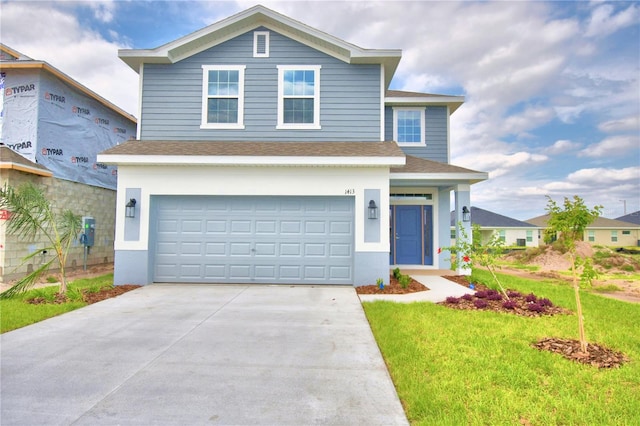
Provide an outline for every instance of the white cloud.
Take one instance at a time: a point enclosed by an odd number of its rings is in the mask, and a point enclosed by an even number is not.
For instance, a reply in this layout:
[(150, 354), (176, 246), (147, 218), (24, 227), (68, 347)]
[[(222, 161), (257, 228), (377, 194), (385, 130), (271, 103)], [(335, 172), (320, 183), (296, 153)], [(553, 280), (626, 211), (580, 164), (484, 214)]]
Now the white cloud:
[(591, 145), (580, 151), (579, 156), (593, 157), (614, 156), (621, 156), (626, 154), (630, 151), (635, 149), (637, 151), (640, 147), (640, 138), (636, 135), (622, 135), (620, 136), (613, 136), (605, 139), (598, 143)]
[[(100, 34), (82, 26), (73, 14), (73, 10), (66, 6), (58, 8), (56, 3), (20, 2), (18, 3), (2, 3), (1, 23), (2, 27), (2, 42), (34, 59), (46, 61), (58, 69), (126, 111), (133, 114), (137, 112), (137, 101), (138, 95), (137, 86), (138, 76), (117, 57), (117, 50), (126, 46), (105, 40)], [(107, 3), (101, 3), (104, 7), (103, 18), (107, 18)]]
[(636, 131), (636, 132), (640, 131), (640, 116), (631, 116), (615, 120), (606, 121), (598, 126), (599, 130), (609, 133), (617, 132)]
[(640, 166), (619, 169), (605, 168), (598, 168), (582, 169), (572, 173), (567, 176), (568, 181), (585, 186), (606, 188), (611, 185), (622, 183), (631, 183), (640, 184)]
[(604, 4), (595, 8), (587, 27), (585, 35), (588, 37), (603, 37), (611, 34), (623, 28), (638, 22), (639, 14), (639, 9), (636, 4), (632, 4), (625, 10), (615, 13), (615, 7), (611, 4)]
[(94, 12), (94, 17), (98, 20), (104, 23), (108, 23), (112, 21), (114, 16), (114, 12), (116, 7), (113, 0), (93, 0), (85, 4), (87, 4)]
[(575, 150), (579, 148), (581, 144), (567, 140), (558, 140), (552, 145), (544, 149), (543, 152), (550, 155), (555, 155)]

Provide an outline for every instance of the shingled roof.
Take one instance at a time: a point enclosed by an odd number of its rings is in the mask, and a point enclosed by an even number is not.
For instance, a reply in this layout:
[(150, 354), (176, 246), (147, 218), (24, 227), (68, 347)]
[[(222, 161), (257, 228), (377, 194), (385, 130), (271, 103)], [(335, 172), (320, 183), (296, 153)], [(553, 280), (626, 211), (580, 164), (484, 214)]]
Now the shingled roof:
[[(639, 225), (632, 223), (611, 219), (600, 217), (598, 217), (594, 222), (587, 226), (587, 228), (592, 229), (600, 228), (601, 229), (620, 229), (629, 228), (636, 229)], [(540, 227), (546, 227), (549, 216), (548, 214), (540, 216), (525, 221)]]
[(640, 209), (639, 211), (633, 212), (623, 216), (616, 218), (615, 220), (631, 223), (638, 225), (640, 225)]
[(29, 160), (1, 143), (0, 144), (0, 169), (11, 169), (42, 176), (53, 176), (53, 173), (45, 167)]
[(268, 157), (287, 164), (303, 163), (308, 160), (316, 163), (322, 159), (327, 159), (327, 163), (339, 165), (338, 158), (350, 159), (344, 162), (355, 164), (361, 160), (363, 165), (404, 165), (405, 155), (395, 142), (264, 142), (214, 141), (145, 141), (131, 140), (100, 153), (99, 158), (100, 162), (119, 164), (141, 162), (183, 164), (187, 163), (214, 164), (216, 159), (227, 164), (258, 164), (266, 162)]
[(484, 173), (481, 172), (449, 164), (407, 155), (405, 165), (393, 167), (391, 169), (391, 174), (412, 173), (420, 174), (425, 173)]
[[(515, 219), (473, 206), (471, 208), (471, 223), (479, 225), (480, 227), (495, 228), (533, 228), (537, 227), (536, 225)], [(455, 226), (455, 212), (451, 212), (451, 226)]]

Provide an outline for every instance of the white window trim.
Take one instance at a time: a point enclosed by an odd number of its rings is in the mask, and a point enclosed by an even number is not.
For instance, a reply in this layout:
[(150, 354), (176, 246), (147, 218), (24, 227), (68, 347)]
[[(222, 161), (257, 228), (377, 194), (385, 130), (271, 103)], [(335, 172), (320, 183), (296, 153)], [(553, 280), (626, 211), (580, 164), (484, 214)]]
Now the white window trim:
[[(270, 31), (254, 31), (254, 42), (253, 57), (258, 58), (268, 58), (270, 50)], [(258, 53), (258, 38), (261, 36), (265, 36), (265, 53)]]
[[(245, 65), (202, 65), (203, 73), (202, 98), (202, 112), (200, 129), (244, 129), (244, 75), (246, 67)], [(238, 103), (238, 123), (207, 123), (208, 107), (208, 79), (209, 71), (217, 71), (215, 70), (234, 71), (239, 71)], [(235, 98), (235, 96), (228, 96), (228, 98)]]
[[(425, 107), (393, 107), (393, 140), (397, 142), (399, 146), (416, 147), (422, 147), (426, 146), (425, 134), (426, 132), (425, 124), (426, 120), (425, 115)], [(398, 142), (398, 136), (397, 113), (400, 111), (420, 111), (421, 131), (421, 138), (420, 142)]]
[[(278, 93), (277, 116), (277, 124), (276, 129), (287, 129), (314, 130), (321, 129), (320, 120), (320, 65), (308, 66), (310, 65), (278, 65)], [(314, 71), (314, 93), (313, 97), (314, 101), (314, 123), (284, 123), (284, 96), (283, 92), (284, 86), (284, 72), (293, 70), (300, 71)]]

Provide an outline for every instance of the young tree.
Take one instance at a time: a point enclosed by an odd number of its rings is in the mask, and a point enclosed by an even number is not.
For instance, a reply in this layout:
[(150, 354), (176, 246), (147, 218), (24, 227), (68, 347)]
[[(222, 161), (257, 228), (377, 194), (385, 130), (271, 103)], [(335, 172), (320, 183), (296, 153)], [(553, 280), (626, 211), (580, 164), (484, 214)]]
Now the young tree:
[(586, 227), (599, 217), (603, 206), (596, 206), (592, 209), (588, 208), (580, 197), (574, 196), (573, 201), (565, 197), (562, 208), (553, 200), (547, 195), (548, 200), (546, 209), (549, 215), (549, 217), (545, 231), (546, 236), (554, 235), (567, 251), (571, 265), (572, 279), (575, 294), (581, 351), (587, 353), (587, 345), (584, 327), (584, 321), (580, 296), (580, 280), (578, 276), (578, 268), (582, 265), (586, 265), (584, 260), (577, 256), (576, 241), (582, 241)]
[(49, 269), (53, 262), (57, 260), (61, 275), (60, 292), (64, 293), (67, 289), (65, 270), (66, 261), (72, 242), (76, 240), (81, 229), (81, 217), (67, 208), (58, 214), (54, 211), (51, 204), (46, 198), (42, 189), (32, 183), (27, 183), (15, 188), (7, 185), (0, 189), (0, 208), (9, 211), (9, 219), (7, 223), (7, 233), (26, 239), (32, 239), (37, 235), (43, 236), (48, 242), (47, 246), (22, 258), (24, 263), (35, 257), (44, 250), (55, 253), (55, 256), (21, 279), (11, 288), (0, 294), (0, 298), (7, 298), (28, 289), (35, 283), (37, 279)]
[(453, 247), (446, 247), (439, 250), (447, 250), (456, 256), (452, 260), (452, 269), (456, 269), (461, 264), (466, 267), (471, 268), (476, 264), (486, 268), (491, 274), (494, 280), (499, 287), (504, 296), (509, 299), (506, 291), (500, 282), (496, 274), (497, 264), (498, 259), (504, 250), (504, 244), (497, 233), (493, 233), (489, 239), (483, 245), (480, 225), (476, 224), (472, 225), (472, 239), (468, 238), (463, 226), (459, 223), (458, 225), (460, 238), (456, 240), (456, 245)]

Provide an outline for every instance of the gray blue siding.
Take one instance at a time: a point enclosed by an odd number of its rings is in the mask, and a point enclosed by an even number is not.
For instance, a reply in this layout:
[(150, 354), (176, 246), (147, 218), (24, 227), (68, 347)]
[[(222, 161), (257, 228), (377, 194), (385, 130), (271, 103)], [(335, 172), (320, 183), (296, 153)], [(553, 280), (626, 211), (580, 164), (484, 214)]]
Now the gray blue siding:
[[(141, 131), (141, 140), (250, 140), (273, 141), (378, 141), (380, 137), (380, 65), (351, 65), (274, 32), (270, 32), (270, 56), (266, 58), (253, 58), (253, 30), (242, 35), (171, 65), (146, 64), (144, 68)], [(245, 76), (245, 99), (244, 118), (245, 130), (200, 129), (202, 96), (202, 65), (246, 65)], [(320, 78), (320, 130), (276, 130), (278, 75), (277, 65), (321, 65)]]
[[(426, 146), (412, 148), (404, 146), (401, 148), (406, 154), (430, 160), (446, 163), (448, 162), (447, 127), (447, 108), (444, 106), (427, 106), (425, 110), (425, 136)], [(390, 106), (385, 106), (385, 140), (393, 140), (393, 108)]]

